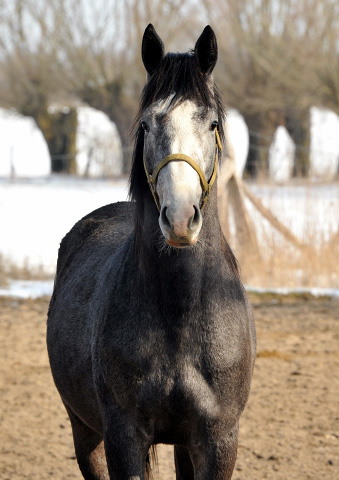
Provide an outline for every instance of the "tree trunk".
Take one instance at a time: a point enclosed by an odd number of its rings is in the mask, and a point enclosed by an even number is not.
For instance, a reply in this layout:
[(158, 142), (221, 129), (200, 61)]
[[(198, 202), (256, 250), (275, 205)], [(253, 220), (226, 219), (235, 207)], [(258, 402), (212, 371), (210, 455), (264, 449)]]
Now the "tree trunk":
[(256, 114), (251, 114), (249, 115), (245, 112), (241, 112), (244, 117), (246, 123), (249, 131), (249, 149), (244, 174), (252, 178), (256, 178), (258, 175), (262, 167), (262, 157), (263, 155), (260, 134), (262, 127), (262, 119), (260, 113)]
[(295, 162), (295, 175), (304, 177), (308, 175), (309, 167), (309, 158), (310, 136), (310, 130), (309, 109), (303, 109), (287, 108), (286, 115), (286, 127), (293, 140), (296, 145)]
[(71, 108), (67, 113), (62, 112), (50, 113), (46, 110), (40, 112), (35, 116), (35, 120), (39, 128), (40, 128), (47, 143), (51, 159), (51, 173), (58, 173), (77, 174), (76, 155), (77, 111)]

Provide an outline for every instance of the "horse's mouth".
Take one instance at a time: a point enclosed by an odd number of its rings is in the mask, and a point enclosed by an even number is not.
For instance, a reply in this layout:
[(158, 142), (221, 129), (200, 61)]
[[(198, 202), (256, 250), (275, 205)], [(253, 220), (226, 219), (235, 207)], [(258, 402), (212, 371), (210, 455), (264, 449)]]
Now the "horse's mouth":
[(174, 239), (176, 240), (170, 239), (166, 239), (167, 244), (175, 248), (183, 248), (190, 247), (196, 244), (197, 240), (197, 237), (191, 240), (185, 239)]

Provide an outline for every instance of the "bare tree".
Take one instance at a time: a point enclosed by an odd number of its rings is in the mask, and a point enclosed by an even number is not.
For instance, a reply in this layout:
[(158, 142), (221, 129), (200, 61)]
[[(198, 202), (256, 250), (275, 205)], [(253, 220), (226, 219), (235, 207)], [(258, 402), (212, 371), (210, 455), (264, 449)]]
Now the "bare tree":
[[(128, 0), (121, 2), (114, 0), (90, 3), (83, 0), (65, 0), (60, 11), (60, 5), (55, 4), (54, 16), (63, 18), (60, 33), (60, 44), (64, 55), (65, 69), (69, 92), (90, 105), (105, 112), (116, 125), (122, 141), (124, 157), (124, 171), (128, 172), (131, 159), (130, 139), (128, 133), (137, 109), (138, 99), (145, 80), (145, 74), (141, 63), (140, 46), (143, 32), (148, 23), (155, 22), (158, 29), (164, 32), (163, 38), (167, 44), (177, 44), (188, 36), (187, 29), (182, 28), (189, 17), (194, 21), (194, 10), (182, 0)], [(188, 35), (195, 35), (191, 30)]]
[[(75, 142), (76, 114), (70, 108), (68, 112), (51, 112), (49, 107), (54, 102), (64, 97), (64, 88), (60, 66), (59, 50), (57, 44), (57, 37), (52, 35), (57, 31), (57, 25), (51, 26), (51, 17), (42, 2), (38, 2), (31, 0), (17, 0), (13, 2), (5, 2), (1, 5), (0, 26), (0, 106), (13, 109), (24, 115), (33, 117), (36, 123), (41, 130), (46, 140), (52, 160), (51, 171), (66, 171), (72, 173), (76, 172), (75, 153)], [(62, 161), (65, 156), (68, 160), (66, 163)]]
[(267, 154), (261, 155), (262, 148), (266, 146), (268, 141), (277, 125), (285, 124), (296, 143), (301, 144), (306, 148), (299, 150), (301, 170), (305, 173), (307, 160), (305, 153), (308, 146), (308, 109), (313, 103), (326, 104), (336, 110), (338, 106), (338, 30), (339, 6), (337, 0), (213, 0), (203, 0), (206, 14), (217, 29), (221, 53), (218, 74), (218, 81), (226, 94), (229, 105), (239, 109), (245, 118), (250, 130), (252, 149), (248, 158), (256, 164)]
[[(16, 0), (6, 3), (1, 0), (0, 21), (0, 105), (13, 108), (23, 114), (32, 116), (44, 134), (51, 152), (53, 170), (75, 171), (75, 142), (76, 114), (72, 108), (69, 113), (51, 111), (51, 103), (74, 105), (81, 101), (103, 111), (116, 123), (124, 147), (125, 172), (128, 168), (131, 154), (128, 132), (137, 108), (138, 100), (145, 77), (140, 58), (140, 44), (143, 30), (149, 22), (155, 22), (158, 28), (164, 32), (163, 38), (172, 47), (196, 32), (183, 28), (189, 17), (192, 26), (196, 11), (183, 0), (127, 0), (123, 2), (116, 0), (98, 0), (94, 3), (83, 0)], [(64, 166), (61, 157), (69, 157), (69, 161)]]
[[(229, 106), (237, 108), (244, 116), (251, 132), (251, 149), (249, 159), (255, 164), (266, 159), (266, 148), (277, 125), (285, 124), (296, 143), (305, 146), (299, 152), (300, 171), (307, 171), (308, 122), (308, 109), (312, 104), (325, 105), (339, 112), (338, 37), (339, 5), (336, 0), (205, 0), (198, 1), (170, 0), (98, 0), (94, 2), (83, 0), (14, 0), (10, 2), (0, 1), (0, 105), (13, 108), (25, 115), (31, 115), (43, 132), (54, 159), (62, 152), (75, 160), (75, 135), (68, 139), (66, 133), (76, 129), (76, 115), (72, 108), (69, 113), (52, 112), (50, 106), (56, 102), (72, 106), (81, 101), (105, 112), (116, 124), (123, 144), (125, 173), (128, 169), (131, 155), (128, 131), (137, 109), (138, 100), (145, 78), (140, 55), (140, 43), (145, 26), (151, 22), (162, 32), (166, 47), (172, 50), (188, 49), (191, 39), (197, 36), (202, 26), (209, 21), (217, 33), (220, 52), (216, 75)], [(75, 161), (68, 164), (68, 171), (75, 171)], [(63, 166), (56, 161), (54, 167), (59, 170)], [(64, 125), (57, 139), (54, 134)]]

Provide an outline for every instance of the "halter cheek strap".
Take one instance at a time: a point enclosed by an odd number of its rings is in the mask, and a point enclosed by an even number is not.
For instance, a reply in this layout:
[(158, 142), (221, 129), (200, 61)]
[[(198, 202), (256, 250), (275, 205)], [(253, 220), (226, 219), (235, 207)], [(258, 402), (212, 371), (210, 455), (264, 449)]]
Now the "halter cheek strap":
[(190, 157), (184, 154), (171, 154), (164, 157), (154, 170), (152, 174), (149, 174), (144, 155), (144, 167), (148, 183), (158, 209), (160, 212), (160, 204), (156, 189), (156, 184), (157, 178), (162, 168), (163, 168), (169, 163), (173, 161), (183, 161), (187, 163), (196, 171), (199, 176), (203, 192), (200, 207), (202, 209), (206, 202), (217, 175), (218, 155), (218, 151), (223, 149), (222, 148), (220, 137), (217, 128), (215, 128), (215, 137), (216, 141), (215, 150), (215, 159), (213, 171), (209, 181), (207, 181), (203, 172), (199, 165)]

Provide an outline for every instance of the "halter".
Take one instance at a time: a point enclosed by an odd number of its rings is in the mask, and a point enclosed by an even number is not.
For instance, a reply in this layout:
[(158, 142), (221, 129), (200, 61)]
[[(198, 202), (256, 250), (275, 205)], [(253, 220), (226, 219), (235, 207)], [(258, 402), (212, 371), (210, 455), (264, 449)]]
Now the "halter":
[(207, 181), (205, 176), (199, 165), (190, 157), (184, 154), (171, 154), (164, 157), (154, 170), (152, 174), (148, 172), (144, 154), (143, 162), (146, 175), (149, 186), (157, 207), (160, 213), (160, 205), (158, 196), (156, 190), (156, 184), (157, 178), (162, 168), (163, 168), (169, 163), (173, 161), (183, 161), (187, 163), (196, 171), (199, 176), (203, 192), (200, 207), (201, 210), (206, 202), (217, 175), (218, 155), (218, 151), (223, 149), (222, 148), (220, 137), (217, 128), (215, 128), (215, 137), (216, 141), (215, 150), (215, 159), (213, 171), (209, 181)]

